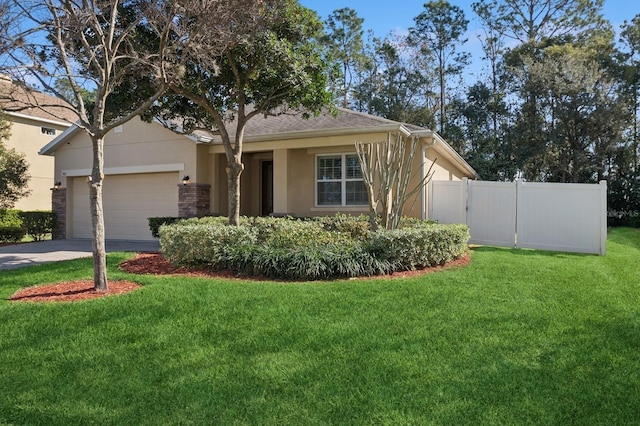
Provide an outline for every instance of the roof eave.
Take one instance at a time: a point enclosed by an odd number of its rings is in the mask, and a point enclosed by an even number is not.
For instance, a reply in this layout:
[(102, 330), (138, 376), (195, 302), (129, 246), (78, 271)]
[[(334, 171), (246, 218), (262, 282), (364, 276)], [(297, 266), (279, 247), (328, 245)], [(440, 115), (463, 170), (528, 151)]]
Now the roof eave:
[(69, 138), (75, 135), (77, 132), (81, 130), (77, 124), (73, 124), (64, 131), (58, 136), (52, 140), (46, 145), (37, 153), (40, 155), (53, 155), (58, 146), (62, 144)]
[[(286, 132), (273, 133), (257, 135), (246, 135), (243, 142), (262, 142), (278, 140), (286, 140), (306, 138), (323, 137), (341, 135), (349, 135), (369, 133), (386, 133), (394, 131), (400, 131), (408, 136), (412, 133), (403, 125), (399, 123), (395, 124), (385, 124), (377, 126), (342, 128), (338, 128), (311, 130), (306, 130)], [(220, 143), (219, 135), (213, 143)]]
[(413, 134), (421, 138), (431, 138), (434, 142), (434, 148), (442, 153), (461, 168), (467, 174), (474, 179), (479, 179), (479, 175), (460, 155), (437, 133), (429, 130), (428, 130), (414, 132)]
[(11, 116), (19, 118), (27, 119), (47, 124), (61, 125), (67, 126), (71, 126), (72, 124), (66, 121), (43, 118), (21, 113), (9, 111), (3, 111), (7, 116)]

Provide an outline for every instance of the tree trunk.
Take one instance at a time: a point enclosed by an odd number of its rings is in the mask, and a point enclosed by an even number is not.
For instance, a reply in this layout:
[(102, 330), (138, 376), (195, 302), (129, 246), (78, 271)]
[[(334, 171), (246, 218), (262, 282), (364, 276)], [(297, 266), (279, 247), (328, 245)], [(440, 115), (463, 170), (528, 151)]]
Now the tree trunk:
[(229, 161), (226, 170), (228, 181), (228, 223), (237, 227), (240, 223), (239, 216), (240, 218), (240, 180), (241, 174), (244, 169), (244, 165), (242, 164), (240, 155), (236, 155), (232, 157), (233, 161)]
[(94, 147), (93, 151), (94, 155), (93, 162), (92, 175), (87, 179), (89, 187), (90, 199), (90, 208), (92, 220), (93, 241), (92, 243), (94, 280), (94, 289), (97, 291), (108, 291), (106, 260), (105, 235), (104, 217), (103, 208), (102, 185), (104, 177), (103, 168), (103, 146), (104, 142), (103, 138), (94, 138), (93, 143)]

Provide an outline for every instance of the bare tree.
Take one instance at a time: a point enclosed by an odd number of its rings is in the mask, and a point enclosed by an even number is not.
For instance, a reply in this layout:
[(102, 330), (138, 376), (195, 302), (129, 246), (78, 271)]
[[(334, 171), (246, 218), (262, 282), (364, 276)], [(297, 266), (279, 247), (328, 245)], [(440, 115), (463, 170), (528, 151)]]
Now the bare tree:
[(413, 204), (416, 200), (418, 192), (428, 183), (433, 174), (434, 160), (427, 171), (413, 188), (409, 187), (411, 180), (416, 178), (421, 171), (413, 172), (414, 159), (419, 147), (419, 140), (417, 136), (396, 132), (395, 134), (389, 133), (386, 140), (376, 143), (368, 143), (356, 142), (356, 148), (364, 181), (367, 188), (370, 210), (370, 218), (372, 229), (376, 228), (376, 219), (379, 203), (382, 211), (382, 226), (387, 229), (394, 229), (398, 227), (406, 204), (414, 195)]
[[(168, 74), (162, 65), (163, 47), (167, 46), (168, 37), (157, 41), (156, 50), (142, 48), (139, 41), (145, 34), (144, 27), (148, 22), (150, 10), (172, 14), (174, 9), (160, 2), (136, 2), (112, 0), (13, 1), (12, 7), (18, 18), (19, 28), (28, 28), (14, 32), (9, 40), (12, 47), (5, 55), (4, 70), (18, 81), (28, 81), (65, 100), (64, 106), (77, 114), (78, 120), (75, 124), (91, 138), (93, 151), (91, 173), (87, 178), (90, 191), (90, 203), (93, 233), (94, 288), (102, 292), (108, 289), (106, 266), (105, 233), (102, 198), (102, 188), (104, 177), (104, 140), (107, 133), (145, 111), (165, 91)], [(36, 98), (23, 97), (22, 102), (37, 108), (47, 109), (49, 105), (38, 103)], [(119, 96), (117, 109), (114, 104), (114, 95), (123, 91), (136, 94), (124, 102)], [(70, 89), (66, 98), (58, 90), (55, 82), (63, 79)], [(88, 104), (81, 94), (88, 89), (96, 92), (94, 104)], [(136, 85), (137, 78), (155, 83), (142, 88)]]

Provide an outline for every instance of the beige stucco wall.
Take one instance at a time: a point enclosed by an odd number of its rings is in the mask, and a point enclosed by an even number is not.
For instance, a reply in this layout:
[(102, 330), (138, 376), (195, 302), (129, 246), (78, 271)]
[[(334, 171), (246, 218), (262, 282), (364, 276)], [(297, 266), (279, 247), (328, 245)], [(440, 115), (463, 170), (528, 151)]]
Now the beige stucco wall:
[[(180, 183), (183, 175), (189, 175), (192, 182), (198, 175), (198, 163), (196, 154), (198, 147), (192, 140), (168, 130), (156, 123), (143, 123), (139, 119), (135, 119), (113, 130), (106, 136), (104, 146), (104, 163), (105, 175), (116, 174), (150, 173), (154, 172), (177, 171), (176, 186)], [(91, 140), (83, 131), (79, 131), (65, 144), (59, 146), (55, 153), (56, 160), (55, 171), (55, 179), (62, 182), (62, 186), (66, 187), (67, 179), (76, 176), (89, 176), (92, 165), (92, 151)]]
[[(19, 200), (14, 208), (27, 211), (32, 210), (51, 210), (51, 194), (50, 189), (54, 184), (54, 161), (53, 157), (38, 155), (39, 150), (67, 128), (67, 124), (59, 122), (41, 120), (9, 114), (8, 119), (11, 124), (11, 135), (5, 143), (8, 147), (13, 148), (24, 154), (29, 167), (29, 173), (31, 177), (29, 183), (30, 195)], [(54, 135), (42, 134), (42, 127), (56, 130)]]

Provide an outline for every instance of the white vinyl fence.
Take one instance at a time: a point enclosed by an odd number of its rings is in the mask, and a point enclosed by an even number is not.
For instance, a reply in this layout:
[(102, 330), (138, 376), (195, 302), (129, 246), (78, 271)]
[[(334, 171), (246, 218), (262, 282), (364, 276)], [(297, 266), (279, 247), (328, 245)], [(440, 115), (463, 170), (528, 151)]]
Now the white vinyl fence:
[(471, 243), (476, 244), (599, 254), (606, 255), (606, 237), (607, 215), (606, 182), (602, 181), (598, 184), (573, 184), (517, 182), (499, 182), (477, 181), (464, 179), (460, 181), (433, 181), (429, 182), (428, 217), (441, 223), (464, 223), (470, 227)]

